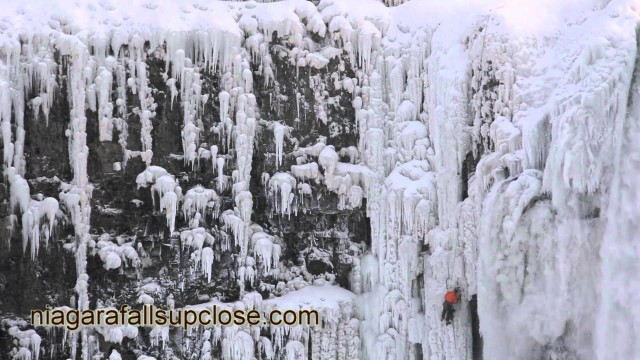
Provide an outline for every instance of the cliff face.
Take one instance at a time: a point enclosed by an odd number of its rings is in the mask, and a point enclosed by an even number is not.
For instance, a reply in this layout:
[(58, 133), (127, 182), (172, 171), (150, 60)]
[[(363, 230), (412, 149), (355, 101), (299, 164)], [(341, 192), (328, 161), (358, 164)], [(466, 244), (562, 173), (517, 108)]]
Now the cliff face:
[[(634, 95), (637, 15), (625, 1), (593, 4), (552, 3), (540, 14), (522, 4), (484, 6), (430, 4), (419, 0), (397, 3), (293, 0), (267, 4), (245, 2), (144, 3), (85, 2), (51, 11), (35, 0), (23, 5), (4, 5), (0, 34), (0, 118), (4, 176), (0, 188), (0, 354), (19, 359), (111, 359), (481, 359), (586, 359), (633, 358), (640, 354), (634, 342), (635, 307), (599, 297), (603, 289), (619, 294), (635, 273), (623, 265), (640, 257), (634, 247), (635, 212), (634, 169), (623, 159), (636, 154), (632, 136), (638, 112)], [(150, 304), (166, 309), (216, 303), (235, 309), (317, 308), (324, 321), (318, 328), (262, 326), (196, 328), (188, 331), (167, 327), (93, 327), (70, 333), (61, 329), (32, 328), (25, 320), (32, 308), (93, 309)], [(456, 286), (462, 291), (452, 326), (440, 319), (444, 293)], [(629, 331), (614, 339), (602, 330), (621, 326)], [(525, 20), (530, 13), (546, 20), (546, 28)], [(602, 350), (610, 340), (619, 345), (614, 352)]]
[[(127, 130), (114, 129), (109, 140), (101, 141), (97, 112), (87, 111), (86, 142), (88, 147), (87, 170), (91, 196), (90, 240), (85, 273), (89, 276), (88, 296), (90, 308), (121, 304), (137, 304), (140, 286), (151, 283), (161, 285), (158, 292), (149, 294), (161, 307), (171, 294), (178, 308), (216, 298), (226, 303), (241, 300), (244, 294), (257, 291), (265, 300), (321, 279), (348, 289), (353, 256), (360, 254), (370, 241), (370, 225), (365, 213), (365, 205), (341, 207), (338, 195), (322, 186), (315, 175), (306, 176), (308, 189), (294, 188), (295, 199), (286, 215), (280, 214), (280, 199), (273, 195), (262, 175), (287, 171), (301, 161), (294, 150), (318, 143), (329, 143), (339, 149), (357, 146), (357, 129), (353, 127), (354, 110), (350, 103), (351, 95), (342, 89), (336, 89), (327, 77), (349, 58), (332, 58), (325, 69), (297, 68), (274, 49), (286, 49), (275, 35), (269, 53), (273, 58), (273, 78), (267, 80), (258, 73), (255, 77), (256, 124), (250, 182), (246, 184), (253, 201), (251, 221), (275, 236), (282, 249), (278, 274), (265, 274), (258, 270), (254, 278), (240, 281), (238, 271), (239, 244), (234, 244), (234, 230), (227, 229), (217, 214), (234, 207), (233, 172), (237, 163), (233, 140), (217, 153), (218, 162), (205, 156), (188, 163), (184, 160), (181, 136), (184, 112), (179, 99), (172, 99), (162, 76), (165, 72), (162, 49), (153, 54), (148, 43), (143, 47), (149, 54), (144, 60), (149, 91), (156, 105), (151, 130), (153, 164), (174, 175), (183, 189), (191, 189), (199, 185), (217, 191), (215, 211), (205, 211), (200, 223), (216, 240), (212, 246), (216, 255), (209, 282), (193, 264), (193, 251), (180, 236), (195, 215), (176, 216), (174, 234), (168, 232), (166, 215), (158, 210), (158, 195), (154, 200), (148, 187), (137, 188), (136, 179), (147, 167), (140, 157), (128, 159), (119, 170), (114, 170), (114, 163), (123, 161), (125, 154), (118, 140), (126, 138), (126, 151), (141, 151), (141, 126), (138, 117), (139, 101), (129, 89), (122, 111)], [(56, 218), (55, 235), (39, 249), (34, 259), (22, 250), (21, 225), (5, 229), (2, 256), (4, 283), (1, 311), (15, 315), (28, 314), (31, 309), (42, 309), (46, 305), (69, 304), (69, 299), (74, 297), (77, 274), (73, 252), (64, 249), (62, 245), (74, 243), (74, 225), (62, 204)], [(69, 117), (69, 96), (65, 86), (67, 67), (63, 64), (54, 78), (62, 85), (55, 90), (47, 125), (43, 112), (24, 111), (25, 151), (26, 177), (32, 194), (58, 198), (61, 183), (72, 182), (73, 175), (69, 165), (68, 140), (65, 135)], [(215, 95), (219, 92), (220, 74), (203, 73), (200, 83), (202, 93), (212, 97), (198, 109), (201, 149), (209, 149), (208, 144), (225, 144), (224, 136), (211, 129), (220, 123), (220, 104)], [(100, 240), (131, 244), (141, 258), (136, 266), (128, 259), (117, 268), (107, 270), (100, 254)], [(318, 106), (310, 84), (312, 80), (327, 86), (320, 98), (339, 96), (339, 101), (326, 110), (326, 116), (333, 119), (330, 125), (318, 121), (314, 110)], [(123, 355), (150, 348), (148, 336), (140, 335), (133, 339), (101, 343), (98, 350), (104, 352), (113, 346)], [(61, 334), (55, 334), (42, 341), (45, 356), (67, 358), (68, 346), (61, 346)], [(280, 124), (286, 133), (281, 142), (281, 159), (277, 158), (273, 124)], [(181, 336), (171, 341), (176, 356), (182, 357), (193, 352), (180, 346)], [(130, 49), (124, 46), (119, 53), (124, 60), (130, 55)], [(340, 156), (347, 163), (358, 158), (351, 153)], [(12, 213), (6, 198), (3, 219)], [(5, 352), (11, 349), (11, 338), (5, 337)], [(108, 101), (117, 102), (114, 90)], [(289, 280), (289, 288), (275, 287), (284, 284)], [(121, 69), (124, 76), (132, 76), (127, 70)], [(353, 75), (353, 69), (343, 73)]]

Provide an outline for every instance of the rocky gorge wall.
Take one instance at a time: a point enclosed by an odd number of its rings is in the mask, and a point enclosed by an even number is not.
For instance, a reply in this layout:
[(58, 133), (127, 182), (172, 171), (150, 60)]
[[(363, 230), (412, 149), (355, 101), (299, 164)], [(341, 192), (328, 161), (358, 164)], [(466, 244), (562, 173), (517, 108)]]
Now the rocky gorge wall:
[[(390, 8), (379, 2), (288, 0), (274, 3), (236, 2), (145, 3), (85, 2), (36, 15), (42, 4), (5, 5), (5, 13), (18, 15), (1, 20), (0, 117), (4, 176), (0, 188), (0, 354), (17, 359), (459, 359), (607, 359), (617, 354), (631, 358), (640, 353), (631, 334), (615, 339), (620, 351), (603, 351), (613, 335), (598, 330), (614, 324), (633, 329), (634, 315), (621, 316), (620, 307), (599, 298), (601, 288), (617, 291), (626, 282), (610, 272), (621, 261), (616, 238), (632, 250), (635, 219), (620, 220), (635, 197), (619, 173), (634, 181), (635, 173), (622, 159), (635, 148), (622, 134), (632, 132), (637, 113), (630, 88), (635, 79), (637, 11), (627, 1), (549, 7), (560, 19), (544, 17), (545, 29), (523, 21), (524, 4), (449, 7), (415, 0)], [(49, 304), (64, 310), (112, 308), (124, 304), (182, 308), (218, 304), (234, 309), (311, 308), (319, 310), (324, 320), (320, 327), (232, 326), (183, 330), (166, 327), (95, 327), (72, 332), (53, 328), (31, 328), (25, 319), (29, 311)], [(440, 320), (444, 293), (457, 285), (463, 294), (452, 326)], [(625, 261), (637, 259), (637, 252), (629, 251)]]

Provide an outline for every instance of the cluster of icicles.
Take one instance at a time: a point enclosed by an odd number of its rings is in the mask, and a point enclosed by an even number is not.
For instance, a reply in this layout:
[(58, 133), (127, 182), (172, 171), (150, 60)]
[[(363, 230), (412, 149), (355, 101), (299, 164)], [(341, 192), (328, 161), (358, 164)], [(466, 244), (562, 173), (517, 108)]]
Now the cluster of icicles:
[[(50, 36), (33, 36), (24, 47), (16, 41), (2, 48), (3, 59), (0, 83), (0, 115), (5, 171), (10, 187), (12, 208), (18, 208), (22, 215), (23, 249), (30, 243), (32, 257), (36, 258), (41, 236), (47, 241), (53, 234), (61, 209), (67, 212), (75, 231), (75, 241), (72, 248), (76, 253), (78, 277), (74, 307), (88, 308), (86, 262), (87, 246), (94, 248), (108, 270), (129, 266), (140, 267), (139, 249), (119, 238), (102, 235), (94, 243), (89, 235), (91, 187), (87, 172), (87, 109), (98, 114), (99, 141), (112, 141), (115, 128), (124, 156), (121, 163), (125, 166), (131, 158), (140, 157), (147, 167), (136, 179), (137, 187), (150, 187), (154, 204), (165, 215), (170, 233), (176, 232), (176, 217), (181, 213), (189, 228), (180, 231), (181, 245), (190, 249), (193, 263), (210, 281), (216, 254), (213, 250), (217, 233), (233, 232), (233, 244), (239, 246), (238, 277), (243, 293), (245, 282), (253, 282), (258, 270), (266, 274), (278, 269), (281, 247), (277, 240), (251, 221), (253, 201), (249, 186), (256, 122), (256, 99), (253, 93), (253, 72), (249, 62), (260, 63), (259, 72), (267, 85), (276, 79), (268, 45), (274, 33), (287, 39), (292, 48), (289, 55), (296, 66), (324, 67), (345, 48), (354, 63), (369, 71), (377, 48), (388, 24), (350, 19), (345, 10), (329, 1), (322, 1), (318, 7), (307, 1), (297, 1), (286, 22), (256, 15), (243, 15), (238, 21), (244, 40), (237, 32), (218, 29), (188, 33), (155, 30), (149, 33), (114, 32), (108, 39), (97, 36), (86, 39), (54, 30)], [(340, 209), (360, 207), (365, 196), (372, 193), (377, 169), (365, 160), (379, 156), (370, 154), (375, 144), (339, 150), (321, 140), (314, 146), (292, 149), (297, 162), (289, 171), (263, 176), (268, 191), (278, 204), (275, 211), (284, 216), (295, 214), (313, 194), (311, 180), (340, 195)], [(68, 92), (71, 99), (70, 122), (66, 135), (69, 140), (69, 157), (73, 172), (73, 182), (63, 185), (59, 200), (39, 195), (32, 199), (24, 173), (24, 102), (33, 107), (36, 120), (42, 112), (47, 122), (56, 90), (59, 67), (54, 60), (56, 52), (68, 57)], [(359, 358), (358, 323), (350, 308), (342, 314), (326, 314), (330, 325), (311, 330), (280, 328), (272, 330), (276, 340), (274, 345), (254, 330), (225, 329), (222, 337), (219, 329), (204, 338), (203, 355), (221, 338), (224, 359), (251, 358), (253, 349), (247, 342), (257, 342), (269, 360), (281, 348), (289, 359), (305, 358), (309, 341), (313, 350), (325, 358)], [(182, 139), (184, 164), (193, 168), (202, 159), (211, 161), (216, 178), (216, 190), (196, 186), (184, 192), (173, 175), (153, 164), (152, 122), (157, 107), (149, 81), (146, 45), (153, 49), (163, 44), (166, 67), (164, 78), (173, 103), (178, 97), (183, 116)], [(202, 111), (212, 95), (202, 93), (202, 75), (216, 72), (220, 73), (220, 122), (211, 129), (203, 129)], [(274, 122), (278, 164), (282, 164), (288, 132), (284, 125)], [(140, 122), (141, 149), (128, 148), (128, 124), (135, 119)], [(318, 53), (308, 40), (312, 33), (323, 37), (330, 33), (333, 46)], [(97, 331), (110, 341), (138, 335), (133, 329), (113, 329)], [(72, 357), (76, 356), (76, 336), (81, 336), (82, 355), (88, 357), (95, 337), (73, 334)], [(362, 88), (354, 83), (363, 80), (346, 78), (340, 81), (357, 103)], [(218, 195), (232, 188), (234, 208), (221, 211)], [(202, 135), (208, 130), (217, 135), (220, 144), (212, 145), (201, 142)], [(225, 231), (206, 229), (206, 220), (220, 218)], [(229, 178), (224, 172), (227, 161), (235, 160), (236, 167)], [(127, 112), (129, 93), (136, 95), (133, 114)], [(33, 340), (21, 349), (24, 358), (27, 350), (36, 353)], [(223, 235), (219, 245), (223, 250), (232, 248)], [(25, 96), (35, 92), (37, 96), (29, 100)], [(121, 170), (119, 160), (114, 170)], [(109, 358), (118, 359), (115, 351)]]
[[(434, 150), (429, 140), (422, 100), (425, 81), (424, 62), (424, 49), (416, 45), (407, 50), (407, 57), (385, 57), (375, 53), (367, 67), (354, 78), (342, 80), (342, 87), (352, 95), (352, 104), (355, 111), (359, 137), (357, 148), (344, 154), (357, 159), (364, 170), (354, 173), (355, 165), (337, 165), (336, 171), (352, 170), (349, 174), (352, 179), (362, 179), (367, 201), (367, 214), (371, 222), (371, 253), (355, 259), (351, 279), (352, 290), (363, 297), (358, 308), (360, 315), (360, 335), (363, 340), (363, 359), (400, 359), (416, 357), (415, 345), (424, 343), (424, 315), (419, 304), (420, 296), (413, 289), (417, 276), (422, 273), (420, 251), (421, 246), (427, 239), (427, 234), (436, 226), (437, 200)], [(336, 157), (325, 149), (320, 155), (320, 163), (332, 164), (328, 160)], [(331, 165), (322, 165), (329, 170)], [(349, 199), (357, 197), (350, 194)]]
[[(368, 191), (372, 173), (367, 167), (357, 164), (358, 152), (355, 147), (344, 148), (337, 153), (334, 146), (325, 144), (326, 139), (322, 138), (314, 145), (303, 148), (295, 147), (291, 154), (295, 157), (296, 165), (291, 165), (290, 172), (279, 172), (272, 175), (264, 172), (261, 180), (265, 188), (265, 192), (274, 201), (274, 210), (277, 214), (289, 217), (293, 214), (297, 214), (299, 210), (305, 211), (309, 203), (304, 200), (311, 201), (313, 193), (311, 187), (323, 184), (327, 190), (335, 193), (339, 196), (338, 209), (340, 210), (360, 207)], [(282, 163), (284, 143), (284, 134), (288, 133), (280, 123), (274, 123), (273, 129), (275, 137), (277, 163)], [(341, 157), (349, 157), (349, 163), (339, 161)]]
[[(7, 172), (10, 188), (10, 204), (12, 210), (19, 209), (22, 214), (22, 236), (23, 252), (25, 252), (28, 245), (30, 244), (30, 251), (32, 260), (36, 258), (40, 244), (41, 236), (43, 236), (46, 246), (51, 237), (55, 226), (57, 224), (56, 217), (59, 210), (59, 203), (55, 198), (42, 196), (42, 194), (38, 194), (35, 199), (31, 199), (29, 186), (27, 181), (20, 175), (15, 173), (15, 168), (9, 168)], [(64, 198), (68, 208), (73, 208), (73, 199)], [(11, 215), (12, 222), (15, 222), (15, 215)], [(11, 236), (8, 236), (8, 243), (10, 247)]]
[[(248, 360), (258, 358), (269, 360), (276, 359), (282, 356), (286, 359), (307, 360), (309, 346), (313, 355), (325, 359), (355, 359), (359, 358), (360, 340), (358, 336), (359, 321), (357, 320), (353, 302), (348, 297), (332, 299), (336, 302), (325, 305), (306, 297), (315, 293), (296, 294), (292, 299), (296, 302), (303, 302), (307, 305), (282, 306), (271, 300), (263, 300), (261, 295), (255, 291), (243, 295), (242, 299), (233, 303), (223, 303), (215, 302), (186, 307), (193, 310), (198, 311), (215, 304), (220, 310), (234, 311), (239, 310), (245, 311), (256, 310), (264, 314), (275, 308), (280, 310), (293, 309), (317, 310), (323, 322), (318, 326), (275, 326), (271, 325), (253, 326), (215, 326), (201, 329), (197, 326), (187, 330), (188, 340), (185, 351), (200, 351), (201, 359), (213, 359), (216, 354), (225, 360)], [(150, 331), (151, 345), (163, 348), (169, 343), (169, 327), (156, 326)], [(219, 345), (221, 353), (214, 351)]]
[(15, 340), (14, 343), (15, 345), (8, 355), (17, 360), (39, 360), (41, 353), (41, 346), (42, 338), (33, 330), (20, 330), (18, 324), (1, 324), (5, 327), (8, 327), (8, 335)]

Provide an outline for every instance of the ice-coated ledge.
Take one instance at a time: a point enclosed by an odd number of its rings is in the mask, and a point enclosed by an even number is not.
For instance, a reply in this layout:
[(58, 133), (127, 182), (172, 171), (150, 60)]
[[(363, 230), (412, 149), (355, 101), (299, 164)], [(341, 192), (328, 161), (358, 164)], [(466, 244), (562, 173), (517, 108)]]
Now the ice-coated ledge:
[[(31, 256), (36, 257), (40, 237), (52, 234), (33, 223), (44, 217), (52, 224), (59, 207), (55, 199), (32, 200), (25, 178), (25, 103), (48, 118), (59, 73), (55, 54), (68, 55), (69, 127), (67, 134), (74, 177), (59, 196), (73, 222), (77, 243), (64, 245), (76, 251), (78, 308), (87, 307), (86, 249), (89, 238), (91, 186), (87, 174), (86, 110), (99, 113), (100, 140), (110, 140), (114, 126), (119, 129), (125, 159), (140, 156), (148, 167), (137, 179), (138, 186), (150, 186), (171, 232), (181, 212), (192, 229), (181, 231), (181, 240), (208, 281), (215, 262), (211, 239), (200, 225), (202, 216), (219, 216), (239, 248), (238, 281), (254, 281), (258, 269), (266, 273), (278, 267), (281, 248), (270, 235), (250, 224), (254, 200), (249, 188), (257, 112), (253, 76), (258, 71), (267, 85), (275, 79), (270, 47), (274, 33), (284, 43), (273, 50), (297, 66), (323, 70), (332, 58), (348, 57), (355, 77), (336, 72), (332, 79), (352, 100), (359, 135), (358, 146), (348, 150), (352, 163), (339, 162), (344, 150), (325, 142), (296, 150), (302, 161), (278, 173), (262, 175), (279, 215), (291, 217), (297, 210), (296, 196), (312, 194), (309, 179), (340, 195), (341, 207), (358, 207), (365, 200), (371, 224), (371, 249), (353, 265), (352, 292), (333, 286), (308, 286), (275, 299), (259, 300), (255, 293), (242, 294), (245, 306), (320, 308), (343, 316), (319, 335), (294, 329), (285, 338), (283, 330), (274, 330), (273, 339), (239, 329), (204, 336), (203, 353), (210, 353), (212, 341), (223, 340), (223, 358), (251, 358), (254, 344), (269, 357), (281, 350), (292, 358), (302, 357), (303, 343), (311, 338), (312, 353), (330, 358), (417, 359), (416, 344), (427, 359), (471, 359), (467, 300), (477, 292), (485, 358), (498, 360), (569, 356), (603, 360), (616, 357), (602, 349), (614, 342), (624, 358), (640, 357), (633, 330), (623, 336), (596, 330), (621, 324), (632, 329), (638, 301), (617, 306), (613, 300), (596, 297), (603, 289), (615, 294), (634, 288), (633, 271), (611, 271), (619, 262), (639, 260), (633, 241), (636, 223), (619, 215), (635, 211), (633, 193), (621, 179), (626, 175), (632, 185), (637, 174), (623, 163), (624, 155), (633, 160), (638, 154), (624, 133), (639, 116), (634, 103), (628, 104), (637, 54), (636, 28), (639, 20), (632, 1), (446, 1), (414, 0), (391, 8), (375, 0), (282, 1), (271, 3), (208, 1), (80, 1), (56, 4), (41, 0), (0, 3), (0, 118), (5, 176), (9, 176), (11, 203), (22, 211), (24, 251), (31, 240)], [(192, 168), (200, 158), (209, 159), (217, 177), (215, 190), (196, 186), (183, 192), (174, 176), (153, 164), (152, 121), (156, 108), (147, 77), (146, 49), (164, 58), (166, 90), (183, 110), (182, 160)], [(220, 121), (212, 130), (224, 140), (214, 146), (200, 149), (199, 115), (207, 101), (219, 101)], [(115, 115), (125, 115), (129, 90), (140, 109), (142, 150), (126, 149), (126, 123)], [(453, 285), (461, 286), (464, 297), (452, 329), (439, 320), (442, 295)], [(136, 262), (131, 250), (107, 242), (99, 243), (106, 269), (120, 268), (123, 257)], [(282, 165), (289, 128), (272, 119), (278, 166)], [(220, 85), (215, 94), (202, 94), (200, 71), (220, 74)], [(217, 209), (217, 194), (233, 188), (235, 209)], [(331, 122), (319, 101), (316, 121)], [(156, 329), (155, 338), (167, 343), (168, 331)]]

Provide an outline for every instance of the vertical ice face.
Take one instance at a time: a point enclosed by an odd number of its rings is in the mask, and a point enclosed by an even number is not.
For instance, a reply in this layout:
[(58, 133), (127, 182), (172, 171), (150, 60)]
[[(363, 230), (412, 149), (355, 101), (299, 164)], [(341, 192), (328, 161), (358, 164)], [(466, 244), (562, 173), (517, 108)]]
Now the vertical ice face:
[[(74, 199), (72, 208), (75, 213), (73, 220), (76, 248), (76, 271), (78, 278), (74, 289), (77, 295), (77, 308), (81, 310), (89, 308), (88, 287), (89, 278), (86, 272), (87, 245), (90, 237), (89, 233), (91, 208), (90, 202), (92, 190), (92, 186), (89, 182), (87, 170), (87, 162), (89, 149), (87, 143), (86, 123), (87, 119), (85, 111), (87, 83), (91, 83), (91, 71), (86, 71), (89, 60), (89, 51), (86, 45), (77, 37), (69, 35), (59, 35), (58, 40), (61, 54), (69, 56), (72, 60), (68, 66), (68, 82), (67, 86), (70, 99), (70, 124), (66, 134), (69, 142), (69, 157), (73, 173), (73, 180), (65, 190), (63, 187), (64, 201), (68, 198)], [(90, 355), (87, 349), (88, 335), (86, 329), (81, 332), (72, 334), (74, 339), (81, 338), (81, 350), (83, 359), (89, 359)], [(75, 358), (77, 341), (73, 341), (71, 355)]]
[[(633, 140), (638, 135), (638, 120), (640, 116), (638, 79), (639, 63), (636, 49), (634, 68), (629, 93), (629, 101), (626, 105), (626, 112), (622, 112), (625, 101), (620, 98), (613, 136), (617, 139), (613, 151), (613, 168), (614, 174), (610, 192), (609, 207), (604, 215), (607, 223), (605, 228), (600, 252), (602, 275), (600, 282), (602, 295), (596, 318), (595, 341), (596, 359), (612, 359), (616, 357), (640, 357), (640, 348), (635, 340), (638, 336), (637, 295), (634, 289), (638, 288), (636, 273), (640, 254), (637, 247), (635, 231), (638, 227), (638, 190), (633, 184), (638, 181), (637, 157), (629, 157), (638, 152), (638, 143)], [(627, 81), (623, 81), (619, 86), (625, 86)], [(612, 329), (618, 329), (615, 336)]]
[[(22, 249), (35, 262), (61, 227), (57, 220), (70, 218), (76, 267), (72, 308), (85, 309), (91, 304), (87, 257), (95, 255), (105, 271), (140, 270), (149, 258), (141, 245), (91, 229), (92, 189), (90, 174), (94, 144), (113, 141), (116, 131), (124, 159), (108, 159), (124, 175), (128, 159), (139, 157), (144, 164), (132, 187), (149, 187), (153, 209), (188, 256), (190, 276), (213, 283), (223, 256), (232, 256), (227, 274), (239, 290), (238, 301), (220, 304), (230, 309), (313, 308), (322, 311), (323, 321), (319, 327), (220, 327), (187, 333), (182, 352), (199, 351), (202, 359), (361, 359), (472, 359), (478, 340), (472, 321), (470, 299), (477, 299), (485, 359), (638, 359), (637, 265), (638, 169), (637, 17), (625, 0), (580, 4), (561, 1), (531, 9), (522, 4), (489, 3), (476, 6), (391, 0), (362, 3), (344, 0), (293, 0), (264, 4), (253, 2), (102, 4), (100, 15), (91, 2), (80, 1), (77, 9), (61, 5), (60, 14), (90, 11), (90, 25), (61, 15), (35, 14), (30, 0), (24, 9), (7, 3), (0, 26), (0, 125), (4, 183), (7, 187), (9, 215), (1, 220), (22, 239)], [(277, 233), (282, 223), (297, 223), (300, 212), (329, 194), (337, 213), (366, 211), (371, 238), (352, 256), (348, 290), (335, 286), (335, 274), (318, 276), (288, 257), (297, 250)], [(50, 122), (54, 101), (63, 88), (69, 108), (67, 131), (71, 177), (59, 185), (57, 198), (30, 192), (38, 175), (29, 173), (27, 150), (36, 121)], [(139, 336), (137, 328), (117, 327), (73, 331), (65, 343), (72, 358), (98, 355), (97, 338), (114, 343)], [(169, 110), (179, 114), (178, 157), (183, 164), (170, 167), (154, 156), (163, 124), (155, 116), (164, 92)], [(42, 353), (40, 334), (11, 325), (8, 333), (17, 345), (11, 357), (37, 360)], [(441, 321), (443, 295), (456, 286), (462, 291), (452, 326)], [(151, 346), (166, 348), (174, 343), (168, 327), (150, 329)], [(254, 152), (275, 149), (264, 171), (260, 179), (253, 178)], [(261, 183), (272, 212), (266, 215), (254, 213), (263, 196), (251, 192)], [(351, 139), (336, 137), (336, 125), (346, 123), (355, 130)], [(141, 132), (139, 149), (127, 144), (130, 128)], [(139, 304), (159, 303), (146, 289), (136, 296)], [(323, 258), (312, 237), (313, 257)], [(156, 60), (164, 61), (164, 73), (157, 73)], [(125, 7), (136, 16), (118, 18)], [(206, 183), (197, 177), (208, 166)], [(122, 356), (115, 350), (106, 356), (116, 360)], [(259, 291), (279, 296), (263, 299)], [(161, 302), (175, 306), (171, 296)]]
[[(495, 72), (506, 85), (497, 87), (498, 99), (505, 108), (488, 127), (487, 138), (496, 151), (481, 160), (476, 171), (475, 194), (487, 198), (481, 208), (478, 274), (478, 303), (485, 346), (485, 355), (494, 358), (549, 356), (571, 356), (588, 359), (607, 359), (610, 351), (601, 352), (602, 330), (611, 324), (596, 316), (597, 311), (608, 305), (608, 281), (601, 278), (611, 271), (611, 263), (620, 263), (605, 250), (610, 238), (605, 231), (614, 221), (604, 215), (613, 204), (610, 199), (617, 180), (604, 173), (616, 170), (615, 149), (620, 146), (613, 133), (625, 123), (627, 101), (636, 49), (635, 38), (628, 33), (632, 22), (620, 21), (618, 25), (628, 30), (601, 38), (578, 42), (577, 35), (567, 30), (557, 41), (544, 47), (544, 52), (560, 54), (570, 51), (578, 56), (574, 62), (563, 63), (565, 73), (543, 88), (555, 86), (555, 91), (521, 91), (530, 86), (542, 86), (538, 75), (546, 59), (537, 54), (542, 50), (536, 45), (522, 46), (509, 57), (501, 57), (506, 64)], [(507, 63), (526, 58), (525, 65), (515, 68)], [(592, 15), (591, 21), (599, 21), (598, 15)], [(614, 50), (605, 54), (603, 46)], [(509, 210), (498, 210), (502, 206), (508, 206)], [(505, 118), (517, 126), (515, 130)], [(519, 200), (508, 200), (515, 195)], [(570, 100), (574, 96), (581, 101)]]

